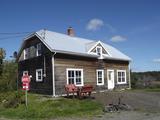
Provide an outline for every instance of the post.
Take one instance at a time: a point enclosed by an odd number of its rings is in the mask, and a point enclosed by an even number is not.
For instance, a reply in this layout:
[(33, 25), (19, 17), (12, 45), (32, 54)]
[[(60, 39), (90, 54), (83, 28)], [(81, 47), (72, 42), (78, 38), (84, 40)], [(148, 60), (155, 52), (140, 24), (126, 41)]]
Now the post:
[(131, 89), (131, 71), (130, 64), (130, 60), (129, 63), (129, 68), (128, 66), (129, 72), (129, 89)]
[(22, 87), (23, 85), (23, 90), (25, 90), (25, 100), (26, 110), (28, 106), (27, 93), (27, 92), (29, 89), (30, 77), (27, 75), (23, 75), (22, 78), (22, 83), (23, 81)]
[(55, 97), (55, 72), (54, 74), (55, 68), (54, 69), (55, 65), (54, 67), (55, 64), (54, 59), (56, 52), (55, 52), (52, 57), (52, 84), (53, 90), (52, 88), (53, 92), (52, 97)]
[(28, 108), (28, 104), (27, 101), (28, 103), (27, 98), (27, 88), (25, 91), (25, 99), (26, 109)]

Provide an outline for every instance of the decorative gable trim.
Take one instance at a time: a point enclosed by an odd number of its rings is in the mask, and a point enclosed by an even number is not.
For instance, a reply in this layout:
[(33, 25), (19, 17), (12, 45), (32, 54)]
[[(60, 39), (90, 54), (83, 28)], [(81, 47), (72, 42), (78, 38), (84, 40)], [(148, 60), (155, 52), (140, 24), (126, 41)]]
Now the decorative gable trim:
[(107, 48), (105, 48), (101, 42), (102, 41), (98, 41), (95, 45), (90, 48), (87, 53), (90, 54), (97, 54), (91, 51), (95, 50), (96, 51), (97, 46), (101, 45), (100, 46), (102, 47), (102, 51), (104, 50), (106, 53), (107, 54), (103, 54), (103, 52), (102, 52), (102, 56), (110, 56), (111, 58), (111, 54), (108, 52)]

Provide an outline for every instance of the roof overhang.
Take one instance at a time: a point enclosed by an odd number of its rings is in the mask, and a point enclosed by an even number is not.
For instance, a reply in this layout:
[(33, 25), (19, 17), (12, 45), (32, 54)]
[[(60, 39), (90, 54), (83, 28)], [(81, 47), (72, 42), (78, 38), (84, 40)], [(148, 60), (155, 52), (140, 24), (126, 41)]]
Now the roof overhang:
[(126, 61), (131, 62), (133, 60), (129, 59), (118, 58), (108, 57), (104, 57), (104, 59), (108, 60), (106, 59), (111, 60), (115, 60)]
[(52, 52), (57, 53), (68, 54), (69, 55), (80, 56), (92, 58), (98, 58), (100, 56), (96, 55), (84, 53), (81, 53), (68, 51), (56, 50), (52, 50)]

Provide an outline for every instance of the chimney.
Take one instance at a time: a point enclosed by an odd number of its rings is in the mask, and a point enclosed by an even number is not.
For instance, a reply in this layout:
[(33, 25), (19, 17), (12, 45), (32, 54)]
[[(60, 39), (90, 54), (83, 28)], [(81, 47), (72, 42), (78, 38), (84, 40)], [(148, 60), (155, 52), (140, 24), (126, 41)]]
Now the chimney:
[(74, 31), (72, 27), (70, 27), (67, 29), (67, 33), (68, 35), (73, 37), (74, 35)]

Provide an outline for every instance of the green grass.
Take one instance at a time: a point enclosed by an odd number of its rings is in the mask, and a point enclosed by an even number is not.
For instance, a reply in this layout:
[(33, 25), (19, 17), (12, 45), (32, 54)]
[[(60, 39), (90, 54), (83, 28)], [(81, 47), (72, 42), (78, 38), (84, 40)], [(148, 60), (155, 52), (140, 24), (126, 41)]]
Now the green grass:
[(18, 119), (28, 119), (30, 120), (35, 119), (33, 120), (47, 119), (61, 117), (69, 117), (84, 116), (82, 117), (89, 116), (87, 117), (91, 116), (98, 115), (102, 113), (102, 105), (93, 100), (89, 99), (82, 100), (74, 99), (58, 98), (52, 99), (54, 98), (47, 98), (39, 95), (33, 94), (29, 94), (28, 97), (29, 97), (28, 102), (28, 109), (25, 108), (25, 104), (19, 104), (19, 106), (15, 108), (6, 108), (2, 105), (2, 101), (0, 104), (0, 117)]
[(148, 88), (144, 89), (144, 91), (149, 92), (160, 92), (160, 88)]
[(131, 92), (133, 91), (137, 91), (141, 92), (139, 91), (148, 92), (160, 92), (160, 88), (156, 88), (158, 87), (154, 88), (136, 88), (128, 90), (127, 89), (128, 93), (130, 90)]

